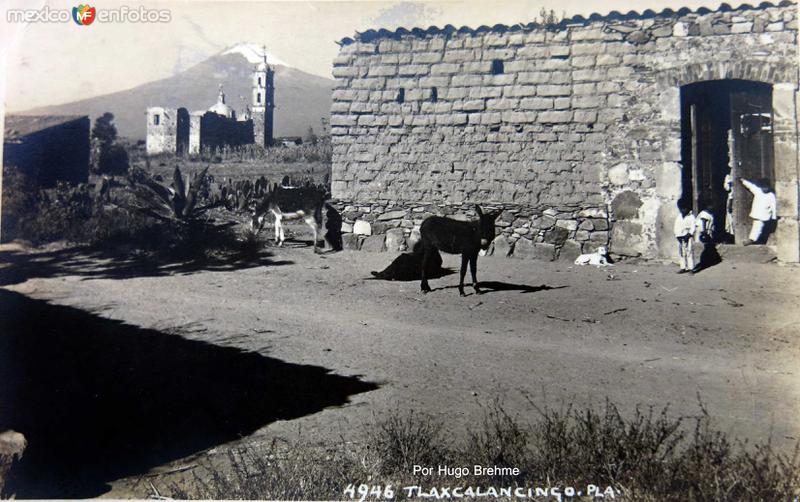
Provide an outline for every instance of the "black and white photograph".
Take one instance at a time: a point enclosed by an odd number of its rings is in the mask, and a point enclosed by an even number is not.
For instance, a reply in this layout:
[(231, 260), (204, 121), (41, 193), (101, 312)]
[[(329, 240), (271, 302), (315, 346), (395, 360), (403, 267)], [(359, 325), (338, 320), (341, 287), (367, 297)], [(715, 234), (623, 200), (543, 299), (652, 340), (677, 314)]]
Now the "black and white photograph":
[(1, 4), (0, 136), (0, 499), (449, 501), (800, 501), (800, 9), (796, 0), (723, 3), (717, 0), (107, 0), (4, 0)]

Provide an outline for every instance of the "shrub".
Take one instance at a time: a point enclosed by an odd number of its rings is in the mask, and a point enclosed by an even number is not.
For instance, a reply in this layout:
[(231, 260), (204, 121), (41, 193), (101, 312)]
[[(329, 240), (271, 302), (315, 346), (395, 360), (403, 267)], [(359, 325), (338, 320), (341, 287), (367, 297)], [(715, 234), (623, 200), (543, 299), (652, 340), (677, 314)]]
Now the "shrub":
[(4, 242), (18, 238), (22, 238), (20, 226), (21, 221), (36, 210), (37, 198), (37, 187), (35, 182), (14, 166), (7, 166), (3, 168), (2, 190), (2, 227), (0, 233)]
[[(745, 443), (731, 441), (724, 433), (714, 430), (705, 409), (698, 417), (671, 417), (666, 407), (660, 411), (636, 409), (630, 418), (624, 418), (615, 405), (607, 402), (603, 410), (537, 409), (539, 419), (523, 424), (496, 403), (488, 410), (479, 428), (468, 433), (446, 432), (443, 423), (426, 414), (413, 411), (395, 413), (366, 427), (361, 436), (365, 442), (356, 445), (342, 440), (321, 448), (305, 444), (271, 444), (265, 449), (252, 443), (228, 451), (224, 458), (204, 457), (188, 479), (159, 481), (160, 491), (179, 498), (273, 499), (343, 499), (346, 486), (353, 484), (394, 485), (396, 499), (408, 498), (402, 486), (584, 487), (591, 484), (614, 487), (616, 500), (685, 501), (793, 500), (800, 492), (800, 449), (790, 455), (774, 451), (769, 443), (750, 447)], [(436, 474), (437, 465), (471, 466), (475, 464), (520, 467), (520, 476), (476, 476), (472, 473), (459, 479)], [(412, 465), (434, 466), (433, 474), (412, 475)], [(695, 422), (690, 434), (684, 426)]]

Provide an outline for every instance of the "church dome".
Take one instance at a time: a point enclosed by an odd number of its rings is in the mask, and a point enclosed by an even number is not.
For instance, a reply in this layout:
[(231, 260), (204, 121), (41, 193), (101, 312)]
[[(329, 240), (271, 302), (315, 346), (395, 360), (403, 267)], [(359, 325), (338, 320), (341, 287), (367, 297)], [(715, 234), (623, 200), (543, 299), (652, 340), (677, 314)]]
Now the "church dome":
[(220, 86), (218, 98), (218, 102), (208, 109), (208, 111), (229, 118), (233, 118), (235, 115), (233, 109), (225, 103), (225, 95), (222, 89), (221, 84)]
[(233, 109), (224, 103), (218, 102), (207, 110), (209, 111), (229, 118), (233, 117)]

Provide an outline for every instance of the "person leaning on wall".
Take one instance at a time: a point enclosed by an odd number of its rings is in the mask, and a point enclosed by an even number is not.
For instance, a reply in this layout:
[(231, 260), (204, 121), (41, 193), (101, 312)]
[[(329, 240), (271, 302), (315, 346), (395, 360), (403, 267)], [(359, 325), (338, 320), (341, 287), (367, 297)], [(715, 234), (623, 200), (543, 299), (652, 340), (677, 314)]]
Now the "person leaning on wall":
[(759, 179), (754, 182), (743, 178), (738, 178), (741, 183), (753, 194), (753, 200), (749, 216), (753, 221), (749, 237), (744, 243), (744, 245), (759, 244), (765, 242), (768, 235), (764, 230), (767, 223), (777, 219), (776, 208), (777, 210), (777, 202), (775, 194), (767, 179)]

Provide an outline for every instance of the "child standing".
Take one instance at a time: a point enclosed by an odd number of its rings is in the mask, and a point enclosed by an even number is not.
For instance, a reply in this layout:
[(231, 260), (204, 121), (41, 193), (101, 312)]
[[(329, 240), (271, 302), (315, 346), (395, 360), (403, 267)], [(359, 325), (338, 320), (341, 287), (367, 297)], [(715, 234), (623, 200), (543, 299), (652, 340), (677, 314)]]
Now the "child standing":
[(676, 218), (674, 224), (674, 230), (675, 236), (678, 241), (680, 262), (680, 267), (679, 274), (691, 272), (694, 268), (693, 244), (695, 232), (695, 219), (688, 204), (684, 201), (679, 201), (678, 206), (679, 214)]
[(727, 174), (724, 180), (724, 187), (727, 193), (726, 204), (725, 227), (725, 232), (731, 236), (734, 236), (735, 232), (735, 225), (733, 211), (733, 183), (731, 175)]
[(695, 218), (695, 236), (697, 241), (704, 243), (713, 241), (715, 231), (714, 220), (713, 216), (710, 211), (710, 206), (703, 204), (703, 209)]
[(777, 203), (775, 194), (769, 186), (768, 180), (764, 179), (758, 180), (758, 184), (742, 178), (738, 178), (742, 183), (753, 195), (753, 200), (750, 213), (749, 215), (753, 222), (749, 236), (749, 240), (744, 243), (744, 245), (754, 244), (760, 241), (765, 223), (776, 219), (776, 209)]

